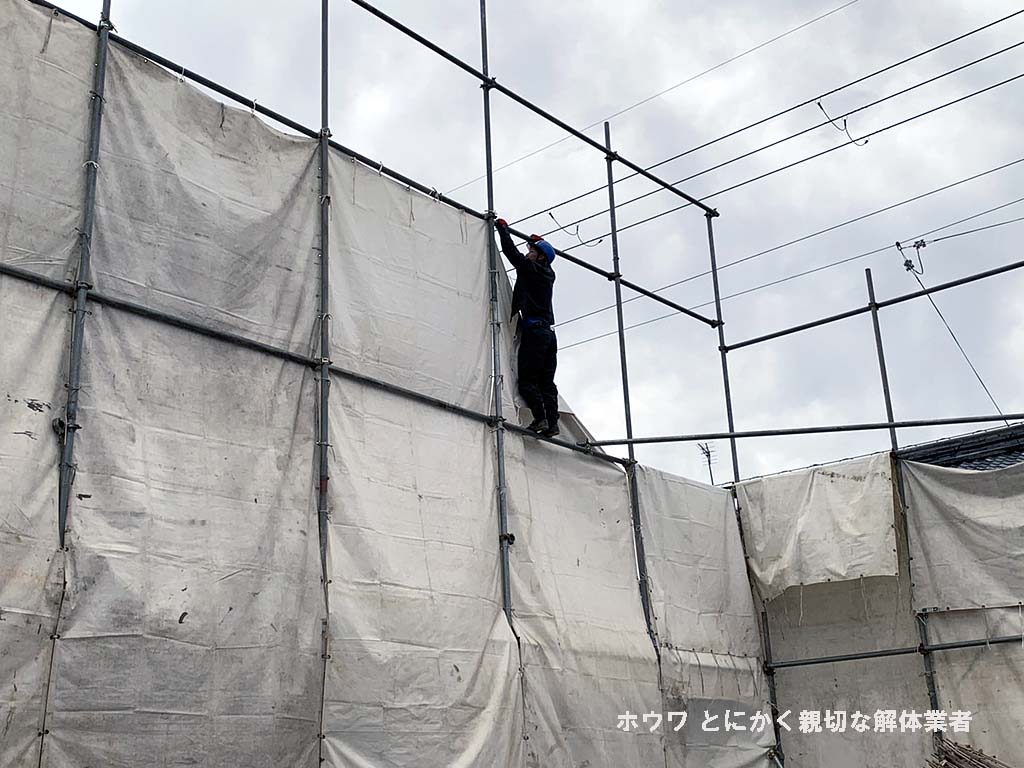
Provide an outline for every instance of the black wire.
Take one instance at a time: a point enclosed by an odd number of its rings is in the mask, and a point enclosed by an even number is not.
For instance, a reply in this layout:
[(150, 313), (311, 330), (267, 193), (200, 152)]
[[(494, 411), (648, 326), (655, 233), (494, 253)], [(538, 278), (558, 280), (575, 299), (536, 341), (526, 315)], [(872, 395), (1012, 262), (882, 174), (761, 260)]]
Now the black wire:
[[(714, 65), (677, 83), (597, 121), (586, 126), (581, 130), (586, 131), (651, 101), (681, 86), (698, 79), (730, 63), (757, 51), (810, 25), (844, 9), (859, 0), (850, 0), (844, 4), (809, 20), (774, 37)], [(572, 137), (564, 136), (557, 140), (530, 152), (494, 169), (494, 174), (554, 147)], [(454, 192), (486, 178), (486, 175), (482, 175), (449, 190), (444, 194), (449, 195)]]
[(1024, 221), (1024, 217), (1015, 218), (970, 230), (953, 234), (928, 241), (930, 243), (935, 243), (965, 235), (972, 234), (1016, 222)]
[[(721, 297), (721, 301), (739, 297), (854, 261), (884, 252), (897, 246), (890, 244), (885, 246), (848, 257), (793, 274)], [(920, 239), (928, 235), (1024, 201), (1024, 196), (1000, 205), (905, 239), (907, 241)], [(615, 330), (584, 339), (567, 345), (560, 345), (561, 351), (617, 334)], [(677, 317), (678, 313), (674, 312), (645, 320), (625, 327), (624, 330), (630, 330), (672, 317)], [(1022, 218), (1002, 222), (978, 229), (955, 234), (941, 239), (963, 235), (1024, 220), (1023, 216)], [(697, 310), (714, 304), (714, 299), (695, 306), (690, 309)]]
[[(772, 247), (722, 264), (717, 267), (719, 271), (783, 249), (852, 224), (955, 187), (1024, 162), (1024, 156), (1015, 160), (889, 205)], [(577, 321), (616, 308), (614, 303), (571, 318), (556, 325), (556, 327), (562, 327)], [(657, 293), (711, 274), (709, 269), (657, 288), (652, 292)], [(623, 300), (623, 304), (638, 300), (644, 297), (637, 295)]]
[[(836, 120), (842, 120), (844, 128), (839, 129), (846, 132), (848, 140), (834, 149), (849, 145), (860, 146), (867, 143), (867, 138), (854, 138), (846, 128), (846, 119), (889, 100), (905, 94), (972, 67), (988, 59), (1024, 45), (1024, 40), (976, 59), (958, 67), (912, 85), (862, 105), (855, 109), (837, 116), (835, 120), (825, 113), (825, 121), (783, 137), (747, 152), (697, 172), (673, 182), (673, 184), (681, 184), (758, 154), (791, 140), (803, 136), (827, 125), (836, 126)], [(661, 186), (615, 206), (616, 211), (638, 201), (643, 200), (664, 191)], [(608, 213), (606, 208), (570, 222), (567, 226), (578, 225)], [(553, 232), (544, 232), (546, 236)]]
[[(1024, 13), (1024, 8), (1015, 12), (896, 62), (809, 99), (692, 148), (644, 168), (649, 171), (751, 129), (851, 87), (964, 39), (977, 33)], [(606, 186), (600, 186), (589, 191), (555, 204), (512, 222), (514, 225), (600, 191), (606, 190)], [(619, 179), (614, 183), (619, 183), (639, 175), (634, 172)]]
[[(1024, 73), (1019, 74), (935, 107), (863, 135), (861, 139), (872, 137), (962, 102), (1020, 79), (1024, 77)], [(838, 145), (751, 178), (702, 197), (704, 201), (732, 191), (807, 162), (816, 159), (849, 145), (851, 141)], [(691, 203), (684, 204), (618, 228), (618, 234), (683, 209), (689, 207)], [(577, 246), (571, 246), (563, 250), (570, 251)], [(605, 233), (600, 237), (607, 237), (611, 233)]]
[[(1004, 412), (999, 406), (979, 372), (971, 360), (960, 341), (934, 300), (933, 296), (929, 292), (926, 296), (958, 348), (960, 352), (998, 413), (1002, 416)], [(927, 289), (920, 277), (916, 272), (912, 272), (914, 278), (923, 291)], [(1005, 425), (1009, 427), (1009, 421), (1004, 420)], [(969, 234), (967, 232), (958, 234)]]
[[(868, 138), (861, 137), (855, 138), (845, 129), (846, 119), (853, 115), (932, 83), (999, 55), (1024, 45), (1024, 40), (922, 81), (832, 118), (825, 112), (826, 120), (774, 141), (704, 169), (674, 182), (675, 186), (689, 181), (742, 160), (829, 125), (837, 126), (835, 120), (843, 120), (843, 128), (849, 140), (838, 147), (853, 145), (862, 147), (861, 138), (866, 145)], [(662, 192), (663, 188), (657, 188), (624, 201), (616, 205), (616, 211), (630, 204)], [(578, 225), (608, 213), (610, 209), (606, 208), (569, 223), (567, 226)], [(547, 232), (544, 236), (549, 235), (558, 230)]]

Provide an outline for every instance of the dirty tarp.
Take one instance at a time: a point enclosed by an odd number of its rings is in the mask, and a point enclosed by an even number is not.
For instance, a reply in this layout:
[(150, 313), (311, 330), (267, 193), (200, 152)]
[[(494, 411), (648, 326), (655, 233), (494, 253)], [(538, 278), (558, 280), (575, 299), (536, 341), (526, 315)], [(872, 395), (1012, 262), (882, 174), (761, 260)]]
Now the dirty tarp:
[(941, 467), (913, 462), (903, 462), (915, 592), (915, 608), (919, 610), (1015, 606), (1024, 601), (1024, 516), (1024, 463), (998, 470), (975, 471)]
[(75, 494), (68, 524), (69, 574), (55, 656), (43, 766), (48, 768), (123, 767), (151, 764), (156, 754), (167, 764), (231, 765), (243, 754), (249, 766), (315, 766), (321, 682), (320, 622), (323, 612), (315, 503), (315, 381), (310, 369), (94, 305), (85, 339)]
[(488, 298), (490, 282), (487, 257), (488, 224), (403, 186), (354, 161), (331, 152), (331, 285), (333, 358), (341, 367), (481, 412), (489, 412), (491, 351)]
[(112, 43), (109, 54), (93, 258), (94, 282), (100, 291), (296, 352), (312, 351), (317, 311), (319, 198), (315, 141), (277, 132), (248, 111), (224, 106), (160, 67)]
[(752, 597), (746, 573), (742, 545), (730, 492), (644, 467), (637, 467), (637, 480), (649, 573), (659, 638), (673, 647), (755, 657), (760, 651)]
[[(767, 711), (768, 690), (758, 657), (760, 650), (757, 625), (731, 492), (643, 467), (636, 468), (648, 574), (661, 656), (666, 718), (670, 712), (688, 711), (687, 724), (677, 732), (674, 725), (664, 733), (669, 766), (732, 768), (769, 765), (766, 751), (775, 742), (771, 726), (757, 733), (735, 731), (727, 733), (721, 728), (726, 711), (743, 712), (747, 726), (754, 713)], [(719, 733), (703, 729), (704, 711), (717, 718)]]
[(894, 496), (889, 453), (880, 454), (776, 475), (738, 483), (737, 492), (744, 529), (751, 573), (764, 600), (773, 599), (789, 587), (897, 574), (894, 526)]
[(66, 355), (68, 301), (65, 296), (0, 275), (0, 348), (5, 362), (0, 365), (0, 765), (16, 768), (35, 768), (38, 761), (38, 745), (51, 643), (63, 575), (63, 556), (59, 549), (57, 511), (59, 446), (50, 422), (60, 414), (63, 396), (63, 371)]
[(626, 478), (620, 467), (533, 440), (506, 435), (511, 534), (516, 537), (510, 553), (514, 623), (522, 644), (528, 766), (561, 768), (664, 764), (660, 732), (650, 733), (650, 723), (628, 733), (616, 729), (619, 714), (661, 713), (657, 659), (645, 626), (638, 590)]
[(90, 103), (97, 37), (78, 23), (21, 0), (0, 0), (0, 119), (0, 261), (58, 279), (70, 276), (77, 259), (78, 228), (81, 224)]
[(970, 733), (950, 734), (955, 740), (973, 745), (989, 754), (994, 754), (1011, 766), (1024, 765), (1024, 741), (1020, 738), (1024, 727), (1024, 608), (1017, 606), (1010, 608), (954, 611), (928, 614), (929, 642), (934, 643), (981, 640), (987, 638), (1017, 636), (1015, 642), (935, 653), (932, 657), (940, 707), (948, 712), (959, 710), (971, 713)]
[(330, 658), (327, 669), (324, 715), (326, 765), (337, 767), (362, 766), (377, 768), (508, 766), (522, 765), (522, 708), (516, 644), (501, 607), (492, 432), (485, 425), (336, 377), (331, 392)]
[[(914, 710), (921, 713), (930, 708), (922, 658), (917, 654), (779, 669), (776, 673), (777, 694), (780, 710), (793, 710), (787, 721), (792, 731), (781, 734), (788, 765), (839, 768), (921, 768), (931, 750), (931, 734), (853, 732), (850, 717), (858, 711), (872, 719), (877, 709)], [(905, 570), (899, 577), (877, 577), (797, 588), (766, 604), (774, 660), (779, 661), (915, 646), (920, 642), (910, 603), (910, 584)], [(847, 725), (844, 733), (799, 733), (798, 716), (801, 710), (847, 711)]]

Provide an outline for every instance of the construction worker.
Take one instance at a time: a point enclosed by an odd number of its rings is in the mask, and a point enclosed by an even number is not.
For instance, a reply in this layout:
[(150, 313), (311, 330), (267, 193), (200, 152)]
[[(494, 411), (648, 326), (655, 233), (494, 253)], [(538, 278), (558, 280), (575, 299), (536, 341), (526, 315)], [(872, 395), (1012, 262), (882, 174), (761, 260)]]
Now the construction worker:
[(512, 318), (518, 317), (518, 333), (520, 340), (518, 359), (518, 391), (532, 412), (533, 420), (527, 429), (547, 437), (553, 437), (559, 434), (558, 392), (554, 380), (557, 362), (557, 341), (553, 326), (552, 294), (555, 277), (551, 264), (555, 256), (554, 248), (538, 235), (531, 235), (527, 244), (529, 250), (525, 257), (517, 249), (512, 240), (507, 222), (503, 219), (497, 219), (496, 224), (503, 254), (516, 270), (516, 279), (512, 299)]

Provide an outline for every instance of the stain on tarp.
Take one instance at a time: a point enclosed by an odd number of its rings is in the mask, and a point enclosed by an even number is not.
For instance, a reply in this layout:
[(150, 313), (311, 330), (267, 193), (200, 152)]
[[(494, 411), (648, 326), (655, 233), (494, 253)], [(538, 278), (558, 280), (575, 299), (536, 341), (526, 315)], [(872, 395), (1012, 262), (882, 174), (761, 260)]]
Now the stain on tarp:
[(26, 430), (25, 431), (15, 432), (11, 434), (18, 435), (23, 435), (29, 437), (32, 441), (37, 439), (34, 433), (30, 431)]
[(41, 413), (46, 409), (52, 409), (49, 403), (37, 400), (28, 397), (25, 401), (26, 406), (31, 410), (36, 412)]

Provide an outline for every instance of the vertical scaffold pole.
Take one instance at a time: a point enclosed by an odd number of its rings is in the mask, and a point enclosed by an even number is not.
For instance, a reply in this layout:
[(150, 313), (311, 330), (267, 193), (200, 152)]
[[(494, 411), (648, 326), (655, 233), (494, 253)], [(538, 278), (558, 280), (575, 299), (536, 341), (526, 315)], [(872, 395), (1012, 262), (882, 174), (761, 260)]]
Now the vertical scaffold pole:
[[(865, 271), (866, 283), (883, 393), (887, 419), (890, 423), (895, 421), (890, 388), (878, 314), (878, 309), (871, 271), (869, 267)], [(902, 514), (900, 522), (907, 548), (908, 573), (910, 566), (910, 556), (909, 525), (907, 519), (909, 512), (906, 502), (905, 484), (901, 464), (896, 454), (899, 446), (896, 428), (890, 428), (889, 432), (894, 466), (896, 474), (896, 488)], [(939, 699), (935, 679), (933, 654), (929, 651), (922, 649), (922, 658), (930, 705), (933, 710), (939, 710)], [(927, 614), (915, 612), (915, 617), (921, 649), (929, 647), (928, 619)], [(911, 609), (913, 611), (913, 581), (907, 575), (910, 581)], [(937, 745), (942, 739), (942, 734), (936, 733), (933, 738)]]
[(92, 86), (88, 153), (82, 225), (79, 235), (80, 246), (79, 261), (75, 283), (71, 345), (61, 457), (59, 471), (58, 515), (59, 543), (64, 548), (70, 496), (75, 473), (74, 452), (75, 437), (78, 429), (78, 412), (85, 324), (91, 281), (91, 250), (95, 216), (96, 191), (99, 168), (100, 141), (104, 103), (105, 81), (109, 43), (111, 0), (104, 0), (98, 30), (96, 61)]
[[(510, 624), (512, 624), (509, 550), (511, 542), (508, 526), (507, 492), (505, 458), (505, 436), (502, 393), (503, 385), (501, 358), (501, 313), (499, 305), (499, 266), (494, 234), (495, 213), (494, 208), (493, 165), (491, 133), (490, 91), (492, 86), (487, 82), (482, 83), (487, 201), (489, 270), (490, 274), (490, 315), (492, 346), (492, 390), (496, 453), (496, 467), (497, 477), (496, 494), (499, 530), (503, 609)], [(482, 73), (489, 77), (486, 0), (480, 0), (481, 49)]]
[(320, 173), (319, 186), (319, 232), (320, 236), (319, 263), (320, 302), (319, 311), (319, 388), (317, 445), (318, 449), (319, 477), (317, 506), (321, 573), (324, 607), (324, 616), (321, 622), (322, 685), (318, 727), (318, 749), (320, 763), (324, 761), (324, 719), (327, 667), (330, 656), (329, 635), (329, 575), (327, 559), (329, 524), (329, 450), (330, 446), (329, 405), (331, 355), (330, 336), (330, 295), (329, 224), (331, 203), (329, 181), (329, 65), (329, 17), (328, 0), (321, 0), (321, 127), (318, 146)]
[[(716, 252), (713, 227), (713, 214), (707, 212), (706, 216), (711, 272), (712, 278), (721, 364), (728, 430), (731, 434), (735, 429), (727, 354), (728, 350), (726, 346), (722, 316), (721, 301)], [(735, 438), (730, 437), (730, 447), (734, 482), (738, 482), (740, 478), (738, 462), (737, 444)]]
[(318, 516), (322, 573), (326, 582), (326, 553), (328, 513), (329, 456), (329, 422), (328, 405), (330, 386), (330, 313), (329, 262), (329, 216), (330, 212), (329, 169), (328, 86), (328, 0), (322, 0), (321, 37), (321, 103), (322, 125), (319, 137), (320, 190), (319, 200), (320, 260), (319, 269), (320, 291), (319, 323), (320, 329), (319, 352), (319, 414), (318, 447), (319, 469)]
[[(735, 432), (735, 424), (734, 419), (724, 326), (713, 224), (714, 213), (706, 213), (706, 219), (710, 261), (723, 383), (728, 429), (730, 433)], [(785, 757), (781, 742), (781, 730), (777, 722), (778, 707), (774, 671), (771, 665), (772, 653), (767, 611), (761, 611), (761, 641), (765, 662), (764, 669), (768, 684), (769, 703), (772, 710), (774, 731), (776, 745), (773, 756), (777, 763), (784, 765)], [(730, 436), (730, 445), (734, 484), (732, 494), (737, 525), (746, 562), (746, 545), (735, 484), (739, 482), (740, 476), (736, 438)]]
[[(103, 0), (100, 19), (97, 29), (97, 45), (91, 99), (88, 146), (82, 224), (79, 234), (79, 261), (75, 277), (70, 359), (66, 385), (67, 393), (61, 442), (58, 494), (58, 537), (60, 549), (64, 551), (71, 490), (75, 477), (74, 448), (75, 438), (78, 428), (78, 411), (85, 326), (91, 282), (91, 250), (95, 216), (96, 192), (99, 170), (99, 159), (109, 41), (111, 0)], [(65, 558), (61, 583), (61, 590), (51, 634), (50, 656), (40, 717), (37, 766), (43, 766), (45, 739), (48, 734), (48, 712), (54, 672), (57, 641), (60, 637), (60, 626), (67, 589), (67, 562)]]
[[(871, 270), (869, 268), (865, 270), (867, 288), (880, 374), (887, 418), (888, 423), (894, 422), (894, 414), (881, 334), (878, 312), (878, 307), (875, 296)], [(895, 428), (889, 428), (891, 447), (894, 452), (898, 450), (898, 441)]]
[[(614, 156), (612, 148), (609, 122), (604, 122), (610, 225), (611, 244), (613, 261), (612, 278), (614, 286), (625, 426), (627, 438), (632, 440), (633, 432), (622, 302), (621, 280), (614, 185)], [(651, 606), (649, 582), (641, 524), (634, 445), (630, 442), (627, 446), (630, 465), (627, 470), (634, 541), (641, 598), (647, 630), (655, 649), (656, 654), (660, 655)]]

